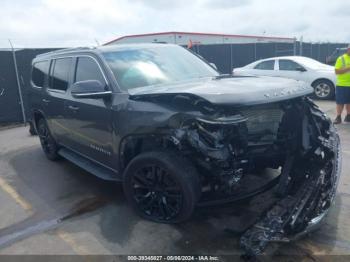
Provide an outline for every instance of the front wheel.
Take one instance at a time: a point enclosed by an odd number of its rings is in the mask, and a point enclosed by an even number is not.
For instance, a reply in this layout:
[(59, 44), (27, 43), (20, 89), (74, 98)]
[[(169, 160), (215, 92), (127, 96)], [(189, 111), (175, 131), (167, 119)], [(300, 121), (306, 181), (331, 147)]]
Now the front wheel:
[(326, 80), (318, 80), (314, 82), (312, 86), (313, 86), (314, 90), (314, 95), (313, 93), (314, 98), (322, 100), (329, 100), (334, 98), (335, 94), (335, 89), (334, 85), (331, 81), (324, 79)]
[(172, 152), (147, 152), (139, 155), (132, 160), (127, 167), (124, 174), (124, 181), (123, 183), (124, 191), (129, 202), (140, 216), (152, 221), (164, 223), (175, 223), (183, 221), (190, 217), (200, 196), (200, 184), (199, 177), (195, 168), (187, 160)]

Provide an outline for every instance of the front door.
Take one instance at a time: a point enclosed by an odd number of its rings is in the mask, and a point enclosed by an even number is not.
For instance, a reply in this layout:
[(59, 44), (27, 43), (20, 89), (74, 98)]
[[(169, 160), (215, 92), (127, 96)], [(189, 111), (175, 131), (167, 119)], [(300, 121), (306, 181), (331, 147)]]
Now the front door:
[(276, 63), (274, 59), (270, 60), (263, 61), (257, 64), (251, 69), (251, 73), (252, 75), (261, 76), (276, 76), (275, 63)]
[[(112, 142), (112, 118), (111, 104), (110, 100), (99, 98), (94, 99), (88, 98), (74, 98), (71, 94), (69, 89), (65, 105), (66, 123), (70, 130), (70, 140), (69, 147), (79, 153), (99, 163), (111, 168), (113, 167), (113, 155), (112, 151), (113, 147)], [(108, 85), (107, 80), (97, 60), (91, 56), (81, 56), (76, 58), (75, 63), (75, 67), (73, 80), (73, 84), (80, 81), (91, 80), (99, 80), (105, 87), (108, 91)]]

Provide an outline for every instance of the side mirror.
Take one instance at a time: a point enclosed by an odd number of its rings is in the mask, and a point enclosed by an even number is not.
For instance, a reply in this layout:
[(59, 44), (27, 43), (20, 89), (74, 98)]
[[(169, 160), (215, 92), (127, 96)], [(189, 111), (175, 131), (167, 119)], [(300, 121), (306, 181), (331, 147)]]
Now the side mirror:
[(71, 89), (71, 93), (73, 97), (78, 98), (106, 98), (111, 96), (112, 92), (110, 91), (106, 91), (104, 86), (100, 81), (96, 80), (87, 80), (85, 81), (81, 81), (74, 83)]
[(307, 70), (305, 68), (300, 66), (301, 67), (297, 67), (296, 70), (297, 71), (301, 72), (305, 72)]

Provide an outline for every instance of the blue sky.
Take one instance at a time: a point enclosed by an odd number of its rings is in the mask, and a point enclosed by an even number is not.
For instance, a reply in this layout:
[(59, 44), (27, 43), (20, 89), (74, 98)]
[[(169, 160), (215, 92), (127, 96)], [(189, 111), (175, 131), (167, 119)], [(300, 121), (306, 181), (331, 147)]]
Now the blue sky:
[(2, 0), (0, 11), (0, 47), (8, 47), (8, 38), (10, 38), (16, 47), (51, 47), (95, 45), (96, 41), (102, 43), (123, 35), (167, 31), (187, 31), (217, 33), (266, 35), (270, 36), (299, 37), (303, 35), (305, 41), (311, 41), (350, 42), (350, 2), (338, 0), (310, 0), (306, 1), (298, 0), (193, 0), (179, 0), (175, 1), (155, 0), (51, 0)]

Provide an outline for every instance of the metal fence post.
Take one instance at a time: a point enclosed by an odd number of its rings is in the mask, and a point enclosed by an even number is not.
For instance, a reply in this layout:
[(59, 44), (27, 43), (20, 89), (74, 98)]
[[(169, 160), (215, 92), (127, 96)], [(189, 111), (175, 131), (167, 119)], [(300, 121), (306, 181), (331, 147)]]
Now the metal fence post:
[(257, 45), (255, 41), (254, 46), (254, 60), (257, 60)]
[(294, 37), (293, 50), (293, 55), (296, 56), (297, 54), (297, 41), (296, 37)]
[(21, 107), (23, 119), (23, 123), (26, 124), (26, 117), (23, 100), (22, 91), (21, 89), (19, 77), (17, 63), (15, 52), (15, 50), (10, 39), (7, 40), (9, 41), (12, 51), (12, 53), (14, 65), (16, 77), (17, 84), (20, 100)]
[(233, 55), (232, 52), (233, 47), (232, 49), (232, 44), (230, 44), (230, 69), (232, 74), (233, 65), (232, 56)]

